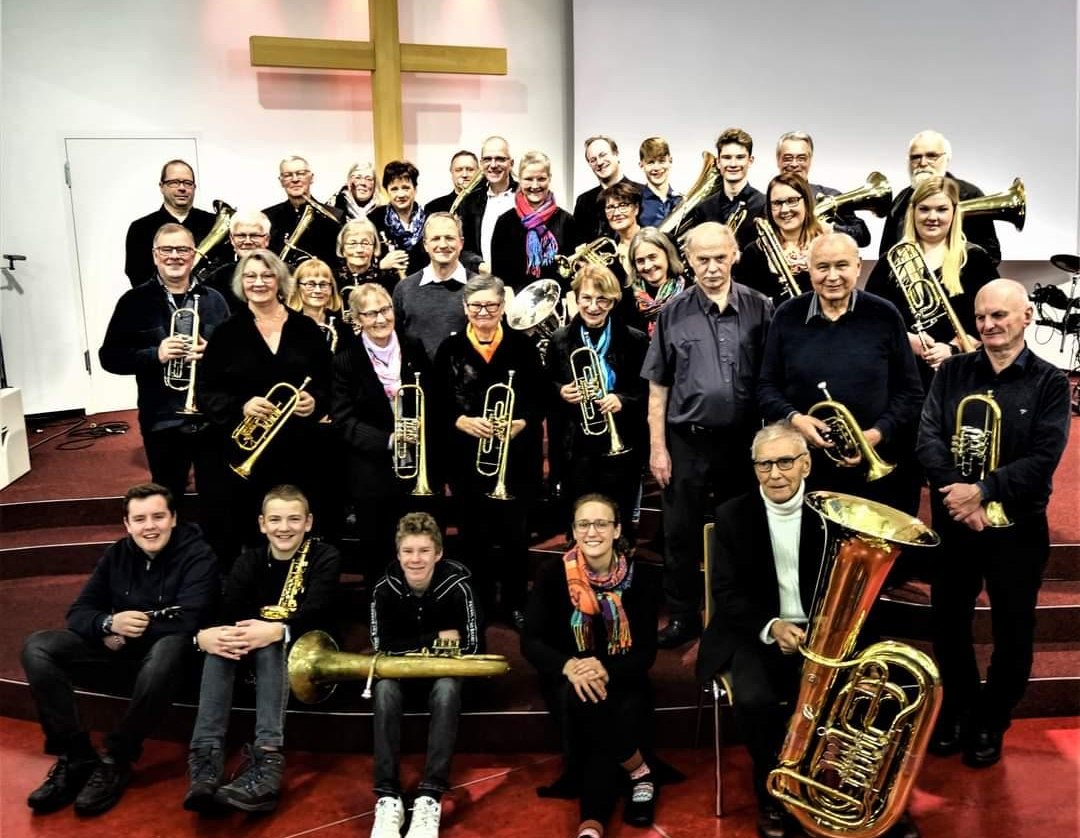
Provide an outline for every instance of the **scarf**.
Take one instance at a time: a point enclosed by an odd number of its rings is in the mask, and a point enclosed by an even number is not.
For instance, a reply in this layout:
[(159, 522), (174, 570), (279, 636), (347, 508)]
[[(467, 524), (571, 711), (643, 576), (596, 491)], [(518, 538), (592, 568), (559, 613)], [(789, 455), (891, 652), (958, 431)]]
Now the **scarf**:
[(400, 248), (411, 251), (421, 239), (426, 216), (425, 211), (418, 203), (414, 203), (414, 208), (408, 231), (404, 226), (398, 214), (391, 206), (387, 205), (384, 217), (390, 235), (390, 239)]
[(605, 389), (607, 393), (613, 392), (615, 385), (615, 374), (606, 357), (610, 344), (611, 334), (611, 321), (609, 317), (598, 341), (594, 344), (586, 327), (582, 323), (581, 330), (581, 335), (584, 346), (592, 349), (598, 358), (601, 369), (604, 375)]
[(515, 197), (515, 209), (526, 231), (525, 251), (526, 255), (526, 272), (534, 278), (538, 278), (543, 267), (553, 262), (559, 250), (558, 241), (546, 225), (558, 208), (553, 197), (550, 193), (544, 203), (534, 211), (524, 195), (519, 191)]
[(365, 204), (361, 205), (353, 197), (351, 189), (345, 188), (342, 193), (345, 205), (344, 208), (348, 219), (358, 220), (366, 218), (369, 212), (378, 206), (375, 192), (372, 196)]
[(486, 363), (490, 363), (503, 338), (503, 331), (501, 322), (497, 327), (494, 337), (490, 343), (481, 343), (477, 336), (472, 324), (470, 322), (466, 329), (466, 335), (471, 345), (484, 360)]
[(388, 399), (392, 401), (395, 397), (401, 385), (401, 370), (402, 360), (400, 344), (396, 333), (391, 333), (390, 340), (386, 347), (380, 347), (371, 340), (367, 334), (362, 332), (361, 339), (366, 350), (371, 360), (373, 368), (381, 384)]
[(592, 571), (584, 558), (579, 558), (576, 545), (564, 554), (563, 559), (569, 594), (574, 610), (571, 616), (571, 625), (578, 651), (582, 652), (593, 649), (592, 620), (596, 615), (602, 615), (607, 630), (609, 655), (624, 654), (631, 649), (632, 643), (629, 622), (622, 604), (622, 595), (632, 582), (633, 570), (624, 556), (618, 555), (613, 568), (606, 573), (599, 574)]
[(670, 276), (664, 280), (656, 291), (654, 296), (650, 295), (647, 284), (639, 277), (632, 281), (631, 287), (638, 310), (648, 321), (648, 333), (651, 337), (655, 329), (656, 318), (668, 300), (683, 290), (685, 286), (685, 280), (682, 275)]

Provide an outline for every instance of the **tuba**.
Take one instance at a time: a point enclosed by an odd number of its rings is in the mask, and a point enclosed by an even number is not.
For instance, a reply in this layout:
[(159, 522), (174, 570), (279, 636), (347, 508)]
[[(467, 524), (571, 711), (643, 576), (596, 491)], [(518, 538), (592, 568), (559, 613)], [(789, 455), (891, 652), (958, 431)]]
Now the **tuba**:
[(237, 210), (222, 200), (213, 200), (213, 207), (216, 213), (216, 217), (211, 229), (208, 233), (197, 245), (192, 265), (193, 270), (206, 255), (229, 234), (231, 218)]
[(872, 171), (862, 186), (848, 192), (833, 196), (821, 194), (815, 196), (814, 214), (819, 220), (835, 213), (844, 207), (851, 211), (868, 210), (878, 217), (885, 217), (889, 214), (893, 199), (891, 187), (886, 177), (880, 172)]
[(484, 180), (484, 173), (482, 169), (478, 169), (472, 178), (465, 184), (457, 195), (449, 208), (449, 212), (456, 215), (459, 208), (463, 202)]
[[(231, 469), (242, 478), (247, 479), (258, 459), (296, 409), (300, 394), (311, 380), (310, 376), (305, 378), (299, 387), (294, 387), (286, 382), (275, 384), (267, 393), (265, 398), (274, 404), (274, 413), (268, 418), (246, 416), (234, 430), (231, 437), (241, 451), (250, 452), (248, 457), (239, 465), (230, 465)], [(279, 402), (275, 402), (274, 395), (279, 389), (288, 396)]]
[[(185, 405), (178, 413), (184, 415), (199, 415), (200, 411), (195, 407), (195, 384), (197, 359), (185, 357), (171, 359), (165, 364), (164, 383), (170, 389), (186, 392)], [(196, 293), (192, 299), (192, 306), (176, 309), (171, 317), (170, 337), (178, 335), (186, 339), (191, 350), (195, 349), (199, 339), (199, 322), (198, 303), (199, 297)]]
[(886, 257), (894, 279), (902, 292), (913, 317), (913, 328), (925, 348), (927, 347), (926, 334), (930, 327), (942, 318), (947, 318), (956, 336), (959, 348), (965, 353), (975, 351), (975, 343), (964, 330), (941, 284), (927, 266), (921, 251), (915, 243), (905, 241), (894, 245), (887, 253)]
[(867, 463), (868, 468), (866, 480), (870, 482), (883, 478), (892, 472), (896, 466), (885, 462), (877, 454), (867, 440), (865, 435), (850, 411), (845, 405), (832, 400), (827, 388), (827, 382), (821, 381), (818, 385), (826, 399), (816, 403), (809, 408), (807, 415), (814, 416), (819, 413), (827, 413), (822, 419), (829, 426), (828, 439), (834, 443), (834, 447), (821, 449), (827, 456), (841, 466), (854, 465), (863, 462)]
[(309, 537), (303, 543), (292, 558), (287, 573), (277, 605), (262, 606), (259, 611), (261, 619), (272, 621), (284, 621), (289, 619), (298, 607), (297, 598), (304, 590), (304, 574), (308, 565), (308, 554), (312, 543)]
[(765, 218), (757, 218), (753, 220), (758, 233), (758, 240), (759, 246), (767, 258), (770, 269), (779, 279), (781, 295), (786, 298), (793, 298), (798, 296), (802, 293), (794, 277), (793, 272), (777, 236), (770, 223)]
[(569, 256), (556, 255), (556, 263), (559, 274), (565, 279), (570, 279), (584, 264), (591, 264), (599, 266), (607, 266), (618, 257), (616, 241), (607, 237), (600, 237), (586, 244), (582, 244)]
[(507, 307), (506, 314), (507, 325), (514, 330), (524, 331), (534, 338), (542, 359), (546, 356), (547, 347), (554, 332), (569, 322), (570, 317), (562, 297), (562, 290), (557, 281), (550, 279), (539, 279), (527, 285), (514, 295)]
[(498, 383), (491, 385), (486, 392), (482, 416), (493, 425), (493, 437), (479, 439), (476, 461), (476, 470), (481, 476), (497, 478), (495, 488), (486, 495), (495, 500), (512, 500), (513, 496), (508, 493), (506, 486), (506, 477), (515, 399), (513, 387), (514, 370), (509, 370), (507, 384)]
[(722, 188), (722, 180), (715, 155), (708, 151), (702, 151), (703, 165), (697, 179), (684, 196), (682, 200), (658, 226), (659, 231), (664, 233), (674, 242), (681, 243), (689, 229), (688, 217), (695, 208)]
[(573, 351), (570, 355), (570, 362), (573, 378), (581, 397), (580, 406), (582, 414), (582, 430), (585, 435), (592, 436), (609, 435), (610, 446), (606, 456), (616, 456), (630, 451), (623, 443), (617, 431), (614, 415), (610, 413), (601, 413), (596, 403), (607, 395), (608, 391), (602, 367), (596, 351), (592, 347), (584, 346)]
[(415, 372), (415, 384), (404, 384), (400, 386), (394, 400), (394, 445), (393, 464), (395, 475), (400, 479), (416, 479), (416, 484), (410, 495), (415, 496), (429, 496), (433, 494), (427, 477), (426, 438), (426, 414), (425, 395), (420, 383), (421, 373)]
[(1026, 219), (1026, 191), (1022, 178), (1016, 177), (1008, 189), (1002, 192), (961, 201), (957, 205), (964, 216), (991, 215), (994, 220), (1005, 221), (1013, 224), (1018, 232), (1023, 230)]
[(278, 256), (284, 262), (292, 251), (296, 251), (306, 258), (313, 258), (311, 253), (299, 247), (299, 241), (315, 219), (315, 212), (331, 221), (336, 225), (340, 224), (336, 215), (325, 205), (313, 199), (308, 195), (304, 195), (305, 206), (300, 218), (292, 232), (286, 236), (284, 245)]
[[(767, 778), (768, 793), (782, 802), (808, 833), (833, 838), (876, 838), (888, 830), (903, 812), (923, 758), (943, 698), (938, 671), (929, 655), (894, 640), (876, 643), (851, 658), (859, 632), (901, 547), (931, 547), (939, 542), (938, 536), (919, 520), (890, 507), (844, 494), (818, 491), (806, 494), (805, 505), (821, 516), (827, 537), (805, 643), (799, 648), (804, 660), (800, 689), (776, 769)], [(901, 683), (893, 676), (896, 670), (908, 673)]]
[[(998, 467), (1000, 446), (1002, 413), (991, 389), (985, 395), (975, 394), (964, 397), (956, 408), (954, 434), (951, 441), (951, 450), (957, 470), (965, 477), (974, 477), (978, 480), (984, 479)], [(990, 501), (985, 504), (986, 516), (993, 528), (1009, 527), (1013, 523), (1007, 516), (1000, 501)], [(984, 415), (982, 427), (964, 424), (964, 412), (976, 404), (984, 404)]]
[(369, 698), (371, 681), (376, 677), (386, 678), (491, 677), (505, 674), (510, 669), (505, 656), (490, 654), (462, 655), (457, 649), (457, 644), (437, 644), (433, 649), (399, 655), (349, 653), (340, 651), (331, 637), (323, 631), (311, 631), (303, 635), (293, 644), (288, 657), (288, 676), (291, 689), (298, 700), (307, 704), (317, 703), (329, 697), (337, 682), (367, 680), (364, 697)]

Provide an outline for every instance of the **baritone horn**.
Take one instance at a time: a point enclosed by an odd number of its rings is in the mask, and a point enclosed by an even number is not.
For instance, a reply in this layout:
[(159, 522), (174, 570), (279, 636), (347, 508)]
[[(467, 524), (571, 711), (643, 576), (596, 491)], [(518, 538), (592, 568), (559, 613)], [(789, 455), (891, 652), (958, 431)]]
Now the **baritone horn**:
[(868, 210), (878, 217), (886, 217), (890, 211), (893, 198), (891, 186), (884, 174), (873, 170), (867, 177), (863, 185), (848, 192), (833, 196), (821, 194), (815, 196), (814, 214), (819, 220), (835, 213), (843, 207), (851, 211)]
[(316, 212), (337, 225), (341, 224), (336, 215), (325, 205), (315, 200), (309, 195), (304, 195), (305, 206), (300, 218), (292, 232), (286, 236), (284, 245), (278, 256), (284, 262), (291, 252), (295, 251), (308, 258), (314, 258), (311, 253), (299, 247), (299, 242), (314, 220)]
[(199, 340), (200, 319), (198, 309), (199, 295), (194, 294), (191, 307), (178, 308), (174, 311), (171, 318), (170, 337), (178, 336), (184, 338), (187, 345), (187, 353), (179, 358), (172, 358), (166, 363), (164, 373), (164, 383), (168, 388), (179, 391), (186, 391), (185, 406), (177, 412), (183, 415), (197, 415), (201, 412), (195, 407), (195, 387), (197, 359), (190, 356), (196, 350)]
[(486, 495), (495, 500), (510, 500), (514, 497), (507, 492), (506, 477), (515, 399), (513, 387), (514, 370), (509, 370), (507, 384), (498, 383), (491, 385), (486, 392), (482, 417), (491, 423), (493, 430), (492, 437), (480, 439), (476, 458), (476, 470), (481, 476), (497, 478), (495, 488)]
[(867, 481), (871, 482), (883, 478), (892, 472), (897, 466), (883, 461), (877, 454), (866, 438), (865, 434), (847, 407), (831, 398), (827, 388), (827, 382), (823, 381), (817, 384), (825, 398), (808, 408), (807, 415), (822, 419), (829, 427), (828, 436), (834, 447), (821, 449), (828, 457), (841, 466), (853, 466), (862, 463), (867, 463)]
[[(951, 452), (958, 471), (965, 477), (983, 480), (999, 467), (1002, 412), (991, 390), (984, 394), (974, 394), (964, 397), (956, 408), (954, 434), (951, 441)], [(991, 526), (997, 528), (1010, 527), (1013, 523), (1007, 516), (1000, 501), (988, 501), (985, 506), (986, 516)], [(981, 404), (984, 409), (982, 425), (964, 423), (965, 413)]]
[[(273, 411), (270, 417), (246, 416), (232, 433), (231, 438), (241, 451), (250, 452), (248, 457), (239, 465), (230, 465), (231, 469), (242, 478), (247, 479), (257, 461), (274, 438), (295, 411), (298, 403), (300, 394), (311, 380), (310, 376), (305, 378), (298, 388), (286, 382), (275, 384), (264, 397), (273, 404)], [(280, 390), (280, 401), (274, 400)]]
[(913, 328), (923, 345), (924, 349), (928, 348), (927, 337), (928, 329), (943, 317), (947, 319), (956, 336), (958, 348), (965, 353), (976, 351), (975, 343), (965, 331), (949, 301), (944, 288), (927, 266), (921, 250), (915, 243), (905, 241), (894, 245), (887, 253), (886, 258), (895, 281), (901, 290), (913, 317)]
[(222, 200), (216, 200), (212, 201), (216, 217), (211, 229), (195, 248), (195, 253), (192, 265), (193, 270), (208, 253), (229, 234), (231, 219), (237, 210)]
[(833, 838), (878, 838), (900, 818), (916, 779), (943, 698), (938, 670), (929, 655), (895, 640), (876, 643), (852, 657), (858, 635), (901, 547), (932, 547), (939, 543), (938, 536), (918, 519), (887, 506), (840, 493), (818, 491), (806, 494), (805, 505), (822, 517), (826, 538), (806, 640), (799, 650), (804, 658), (799, 692), (777, 767), (768, 775), (767, 791), (781, 802), (809, 834)]
[(416, 479), (416, 484), (410, 494), (414, 496), (429, 496), (433, 494), (427, 476), (426, 429), (426, 404), (425, 395), (420, 383), (421, 373), (415, 372), (415, 383), (400, 386), (394, 400), (394, 473), (400, 479)]
[(659, 231), (665, 233), (672, 241), (680, 245), (688, 230), (689, 217), (695, 208), (718, 191), (723, 186), (715, 155), (708, 151), (702, 151), (702, 168), (695, 182), (687, 191), (681, 202), (658, 225)]
[(966, 216), (990, 215), (996, 221), (1004, 221), (1012, 224), (1018, 232), (1023, 230), (1026, 219), (1026, 189), (1021, 178), (1017, 176), (1007, 190), (1001, 192), (965, 200), (959, 202), (957, 208)]
[(597, 403), (607, 395), (608, 391), (604, 373), (597, 352), (591, 347), (585, 346), (574, 350), (569, 357), (573, 378), (581, 398), (582, 428), (584, 434), (591, 436), (609, 435), (609, 450), (606, 456), (615, 456), (626, 453), (629, 449), (624, 445), (618, 433), (613, 413), (600, 411)]
[(449, 212), (456, 215), (459, 208), (463, 201), (484, 181), (484, 173), (482, 169), (479, 169), (474, 175), (462, 188), (450, 206)]

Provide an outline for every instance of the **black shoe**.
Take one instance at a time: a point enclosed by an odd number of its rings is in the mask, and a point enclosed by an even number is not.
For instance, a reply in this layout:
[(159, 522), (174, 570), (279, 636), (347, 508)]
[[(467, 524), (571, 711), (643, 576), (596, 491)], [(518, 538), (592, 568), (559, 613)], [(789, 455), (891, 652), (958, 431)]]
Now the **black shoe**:
[(971, 740), (964, 749), (963, 762), (970, 767), (981, 768), (992, 766), (1000, 760), (1002, 752), (1002, 746), (1003, 732), (982, 728), (977, 730)]
[(191, 750), (188, 757), (190, 785), (183, 802), (183, 809), (204, 813), (216, 810), (215, 794), (222, 782), (224, 770), (224, 754), (221, 748), (216, 746), (204, 746)]
[(112, 808), (120, 799), (124, 790), (131, 780), (132, 773), (130, 765), (125, 762), (117, 762), (107, 757), (97, 764), (83, 788), (74, 801), (74, 809), (76, 814), (88, 816), (101, 814)]
[(61, 756), (50, 769), (44, 782), (27, 797), (27, 805), (38, 813), (44, 814), (56, 811), (73, 802), (82, 790), (97, 764), (97, 760), (72, 761), (66, 756)]
[(516, 633), (521, 634), (524, 632), (526, 620), (525, 617), (525, 613), (519, 609), (510, 610), (509, 620)]
[(763, 838), (784, 838), (788, 835), (786, 818), (782, 809), (774, 805), (766, 804), (759, 811), (757, 824), (758, 834)]
[(907, 811), (904, 811), (895, 824), (884, 834), (883, 838), (921, 838), (921, 833), (917, 826)]
[(701, 633), (700, 621), (680, 618), (672, 618), (664, 629), (660, 630), (657, 637), (657, 645), (662, 649), (672, 649), (690, 641), (697, 639)]
[(655, 804), (658, 790), (651, 773), (637, 780), (631, 780), (630, 793), (624, 807), (623, 818), (626, 823), (638, 827), (647, 827), (652, 825), (654, 818)]
[(256, 746), (245, 746), (248, 763), (243, 771), (230, 783), (218, 789), (214, 798), (218, 803), (229, 806), (248, 812), (261, 812), (270, 811), (277, 807), (285, 762), (284, 755), (279, 751), (268, 751)]
[(939, 720), (933, 731), (927, 747), (928, 752), (937, 756), (946, 757), (960, 752), (963, 747), (961, 726), (959, 722), (943, 722)]

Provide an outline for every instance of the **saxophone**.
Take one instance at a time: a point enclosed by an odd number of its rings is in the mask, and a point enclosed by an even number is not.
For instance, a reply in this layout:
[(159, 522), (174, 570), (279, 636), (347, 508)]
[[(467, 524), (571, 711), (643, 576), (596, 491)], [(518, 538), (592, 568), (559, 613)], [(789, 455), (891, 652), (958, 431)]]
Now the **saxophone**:
[(276, 621), (285, 621), (298, 609), (297, 598), (304, 590), (304, 576), (308, 563), (308, 555), (311, 543), (310, 538), (305, 540), (291, 560), (285, 581), (277, 604), (260, 607), (260, 617), (265, 620)]

